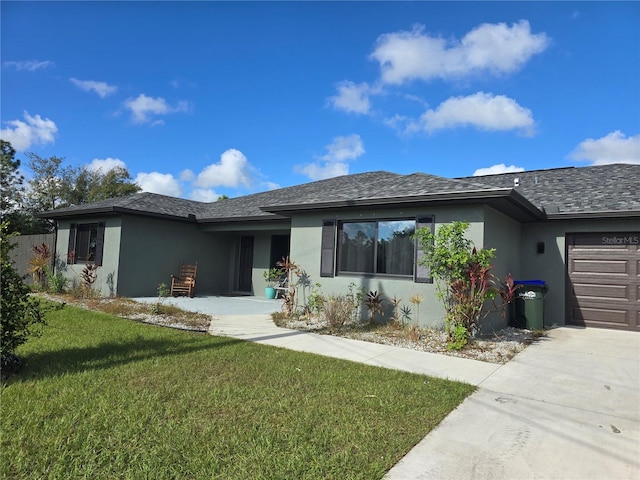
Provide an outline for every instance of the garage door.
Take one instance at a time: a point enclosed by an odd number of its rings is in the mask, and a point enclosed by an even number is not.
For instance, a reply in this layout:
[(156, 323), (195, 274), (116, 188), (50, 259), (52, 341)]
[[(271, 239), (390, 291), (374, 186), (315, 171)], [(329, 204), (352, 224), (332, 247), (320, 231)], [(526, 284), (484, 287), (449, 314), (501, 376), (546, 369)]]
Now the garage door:
[(640, 232), (575, 234), (567, 236), (567, 285), (566, 304), (567, 323), (572, 325), (640, 331)]

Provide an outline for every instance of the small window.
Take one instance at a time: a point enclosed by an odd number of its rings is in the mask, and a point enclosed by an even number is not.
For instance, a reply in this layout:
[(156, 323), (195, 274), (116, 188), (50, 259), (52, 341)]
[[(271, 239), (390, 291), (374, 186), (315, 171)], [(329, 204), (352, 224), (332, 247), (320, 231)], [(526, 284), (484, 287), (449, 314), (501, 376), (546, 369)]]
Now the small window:
[(102, 223), (72, 224), (70, 230), (69, 238), (68, 259), (67, 263), (71, 264), (84, 263), (94, 263), (98, 265), (102, 265), (102, 260), (105, 224), (101, 222)]

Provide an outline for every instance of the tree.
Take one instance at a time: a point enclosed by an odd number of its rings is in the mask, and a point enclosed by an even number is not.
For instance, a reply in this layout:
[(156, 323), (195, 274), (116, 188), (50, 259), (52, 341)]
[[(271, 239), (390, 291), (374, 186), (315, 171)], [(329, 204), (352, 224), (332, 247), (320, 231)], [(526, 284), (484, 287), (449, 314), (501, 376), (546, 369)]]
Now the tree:
[(37, 219), (36, 214), (58, 208), (75, 206), (101, 200), (129, 195), (140, 191), (140, 187), (132, 182), (129, 172), (125, 168), (119, 167), (112, 168), (105, 173), (101, 170), (91, 171), (85, 166), (77, 168), (71, 167), (62, 167), (63, 158), (54, 156), (47, 158), (43, 158), (33, 153), (28, 153), (29, 165), (34, 175), (33, 179), (29, 182), (29, 188), (25, 195), (25, 209), (34, 224), (38, 226), (39, 233), (53, 230), (53, 224), (43, 220)]
[(104, 173), (100, 170), (96, 171), (92, 171), (83, 166), (76, 169), (68, 168), (63, 171), (63, 180), (61, 186), (61, 201), (67, 206), (72, 206), (113, 198), (129, 195), (140, 191), (140, 187), (131, 182), (131, 177), (129, 173), (125, 168), (119, 167), (115, 167)]
[(12, 236), (8, 231), (8, 225), (5, 221), (0, 226), (0, 247), (1, 275), (0, 279), (1, 291), (0, 342), (0, 367), (3, 372), (20, 366), (19, 358), (15, 356), (15, 349), (26, 341), (38, 326), (44, 325), (43, 314), (38, 301), (29, 297), (29, 289), (13, 266), (9, 253), (13, 246), (10, 240)]
[(23, 185), (24, 178), (19, 172), (20, 164), (20, 160), (15, 159), (15, 152), (10, 143), (0, 139), (0, 164), (1, 220), (7, 223), (7, 230), (10, 232), (18, 231), (20, 223), (20, 209), (22, 202), (24, 186)]
[(94, 175), (94, 181), (90, 189), (88, 201), (90, 202), (126, 196), (139, 192), (142, 189), (136, 184), (131, 182), (131, 177), (127, 169), (120, 167), (115, 167), (104, 173), (99, 172)]
[(23, 184), (24, 178), (19, 172), (19, 168), (21, 164), (20, 160), (15, 159), (15, 152), (10, 143), (0, 139), (0, 152), (1, 157), (0, 170), (1, 204), (2, 215), (4, 216), (10, 213), (20, 206), (22, 198)]
[(39, 233), (43, 231), (42, 221), (34, 217), (29, 212), (25, 210), (25, 193), (24, 178), (20, 171), (21, 161), (15, 158), (15, 152), (10, 143), (0, 139), (1, 158), (0, 169), (1, 203), (1, 211), (0, 220), (7, 223), (7, 232), (18, 232), (24, 234)]
[(48, 158), (43, 158), (34, 153), (26, 153), (29, 160), (29, 166), (33, 173), (33, 179), (29, 182), (30, 190), (27, 195), (29, 201), (29, 205), (34, 212), (38, 212), (55, 209), (59, 207), (66, 206), (62, 198), (64, 190), (63, 184), (64, 180), (63, 177), (66, 172), (61, 168), (61, 164), (64, 159), (60, 157), (53, 156)]

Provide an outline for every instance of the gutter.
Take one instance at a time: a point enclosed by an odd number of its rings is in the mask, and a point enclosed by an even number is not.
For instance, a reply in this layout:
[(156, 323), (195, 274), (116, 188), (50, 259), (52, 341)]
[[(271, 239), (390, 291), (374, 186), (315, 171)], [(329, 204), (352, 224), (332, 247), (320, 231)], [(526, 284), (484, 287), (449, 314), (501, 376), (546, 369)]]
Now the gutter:
[(268, 216), (264, 215), (260, 215), (237, 217), (223, 217), (201, 218), (197, 220), (197, 223), (202, 225), (211, 224), (215, 224), (236, 223), (248, 221), (253, 222), (281, 222), (290, 220), (289, 216), (273, 214)]
[(626, 218), (640, 218), (640, 210), (618, 211), (612, 210), (614, 211), (604, 211), (586, 212), (582, 213), (578, 212), (561, 212), (547, 213), (546, 218), (551, 221), (566, 220), (593, 219), (603, 219)]

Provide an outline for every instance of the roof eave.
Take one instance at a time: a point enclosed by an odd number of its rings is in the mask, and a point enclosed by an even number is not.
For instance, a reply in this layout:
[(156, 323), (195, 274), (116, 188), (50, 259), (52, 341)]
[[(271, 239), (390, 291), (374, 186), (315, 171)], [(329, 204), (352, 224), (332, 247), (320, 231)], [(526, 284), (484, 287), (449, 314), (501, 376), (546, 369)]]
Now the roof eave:
[(39, 218), (58, 219), (78, 216), (85, 215), (107, 214), (107, 215), (115, 213), (115, 207), (111, 206), (106, 207), (88, 208), (73, 210), (58, 211), (54, 210), (37, 213), (34, 215)]
[(343, 200), (332, 202), (325, 202), (310, 204), (297, 204), (266, 206), (260, 208), (264, 211), (286, 215), (290, 215), (295, 213), (316, 212), (348, 207), (372, 207), (400, 205), (404, 206), (429, 204), (434, 206), (455, 203), (459, 204), (482, 203), (488, 203), (502, 211), (503, 206), (496, 202), (508, 202), (513, 208), (508, 208), (511, 216), (516, 216), (523, 220), (531, 221), (540, 219), (544, 217), (544, 213), (537, 208), (524, 197), (512, 188), (496, 188), (458, 192), (446, 192), (403, 197), (390, 197), (356, 200)]
[(640, 218), (640, 210), (629, 210), (625, 211), (611, 210), (606, 211), (584, 212), (563, 212), (547, 213), (546, 219), (554, 221), (561, 220), (587, 219), (618, 218)]
[(182, 215), (174, 215), (157, 212), (153, 212), (137, 210), (125, 207), (112, 206), (107, 207), (89, 208), (72, 211), (57, 212), (55, 211), (44, 212), (36, 214), (37, 217), (42, 218), (56, 219), (71, 218), (79, 216), (96, 215), (106, 215), (108, 216), (126, 214), (157, 218), (169, 219), (174, 220), (191, 223), (196, 223), (196, 217), (194, 214)]
[(236, 217), (221, 217), (199, 218), (197, 220), (199, 224), (210, 224), (231, 223), (246, 222), (244, 221), (253, 222), (265, 222), (282, 221), (286, 221), (290, 220), (288, 216), (282, 215), (273, 214), (271, 215), (259, 215)]

